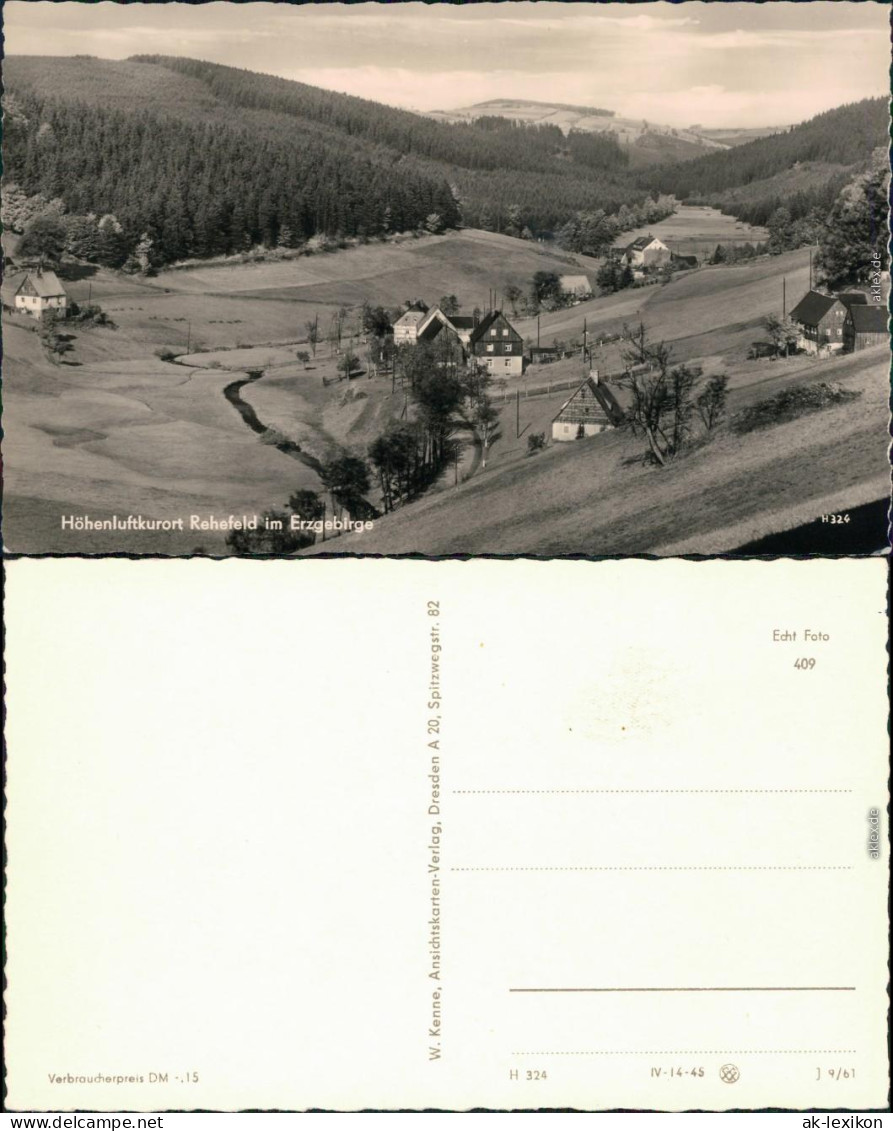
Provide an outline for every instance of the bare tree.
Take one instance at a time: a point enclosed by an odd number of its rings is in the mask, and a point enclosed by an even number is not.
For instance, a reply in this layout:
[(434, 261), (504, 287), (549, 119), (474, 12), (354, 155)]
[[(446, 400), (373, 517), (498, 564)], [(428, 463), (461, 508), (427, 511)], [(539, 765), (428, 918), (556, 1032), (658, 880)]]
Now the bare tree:
[(499, 434), (500, 415), (490, 398), (485, 394), (478, 396), (472, 416), (474, 426), (481, 443), (482, 453), (482, 469), (486, 468), (489, 449)]
[(314, 359), (319, 338), (318, 317), (305, 323), (305, 327), (307, 332), (307, 340), (311, 347)]
[(713, 430), (721, 422), (725, 415), (727, 393), (728, 377), (724, 375), (715, 375), (709, 379), (705, 388), (697, 398), (696, 404), (698, 414), (708, 432)]
[(625, 424), (634, 434), (646, 437), (650, 455), (659, 466), (666, 466), (688, 443), (691, 437), (699, 372), (686, 365), (673, 366), (669, 347), (664, 342), (654, 343), (649, 341), (645, 327), (641, 322), (635, 330), (625, 326), (623, 337), (629, 344), (622, 356), (627, 369), (617, 383), (628, 391), (629, 404), (625, 416)]

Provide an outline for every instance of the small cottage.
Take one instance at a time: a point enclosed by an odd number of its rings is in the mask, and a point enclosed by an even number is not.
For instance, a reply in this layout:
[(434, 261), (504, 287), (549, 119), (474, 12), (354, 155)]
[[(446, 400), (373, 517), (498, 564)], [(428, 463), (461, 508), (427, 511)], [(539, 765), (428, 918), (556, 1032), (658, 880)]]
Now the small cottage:
[(597, 374), (594, 370), (562, 406), (552, 423), (552, 439), (559, 442), (576, 440), (598, 434), (616, 427), (623, 419), (623, 412), (613, 394), (605, 383), (599, 381)]
[(579, 301), (591, 297), (593, 293), (591, 283), (586, 275), (560, 275), (560, 284), (563, 294), (568, 297)]
[(68, 300), (66, 291), (55, 273), (50, 270), (35, 270), (26, 274), (16, 288), (14, 296), (14, 309), (38, 319), (46, 313), (52, 312), (64, 317), (67, 310)]
[(889, 341), (888, 322), (888, 311), (885, 305), (878, 303), (870, 304), (855, 304), (850, 307), (844, 321), (843, 331), (844, 349), (850, 353)]
[(560, 359), (561, 353), (557, 346), (531, 346), (529, 349), (529, 356), (531, 364), (548, 364)]

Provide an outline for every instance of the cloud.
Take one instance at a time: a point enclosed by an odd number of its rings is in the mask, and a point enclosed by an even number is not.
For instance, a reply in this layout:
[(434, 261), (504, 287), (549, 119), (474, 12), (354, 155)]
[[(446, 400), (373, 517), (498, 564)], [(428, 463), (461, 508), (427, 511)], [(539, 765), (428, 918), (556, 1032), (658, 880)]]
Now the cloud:
[(677, 125), (709, 119), (725, 125), (764, 125), (798, 120), (838, 103), (885, 90), (890, 56), (886, 4), (813, 1), (808, 5), (787, 3), (651, 3), (643, 5), (527, 2), (469, 4), (379, 3), (362, 4), (206, 3), (96, 3), (7, 0), (4, 11), (8, 54), (96, 54), (110, 59), (148, 52), (186, 55), (278, 75), (396, 105), (421, 109), (448, 109), (502, 97), (603, 106), (636, 117)]

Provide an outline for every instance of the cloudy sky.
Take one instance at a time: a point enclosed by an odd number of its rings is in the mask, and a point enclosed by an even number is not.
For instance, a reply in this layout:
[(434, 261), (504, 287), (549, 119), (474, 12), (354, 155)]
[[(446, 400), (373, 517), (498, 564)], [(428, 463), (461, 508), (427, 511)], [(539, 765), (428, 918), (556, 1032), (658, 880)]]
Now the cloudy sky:
[(510, 97), (607, 107), (622, 115), (678, 125), (739, 126), (795, 123), (846, 101), (889, 93), (890, 7), (887, 3), (813, 0), (809, 3), (584, 3), (526, 2), (444, 4), (134, 3), (9, 0), (4, 6), (6, 53), (54, 55), (89, 54), (112, 59), (145, 52), (184, 55), (264, 72), (412, 109), (450, 109), (493, 98)]

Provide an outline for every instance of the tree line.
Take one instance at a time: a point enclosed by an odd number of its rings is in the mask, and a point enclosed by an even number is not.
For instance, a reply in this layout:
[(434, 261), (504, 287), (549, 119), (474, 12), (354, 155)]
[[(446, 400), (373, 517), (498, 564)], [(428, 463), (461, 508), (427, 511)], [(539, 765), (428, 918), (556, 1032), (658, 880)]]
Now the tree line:
[[(556, 126), (531, 124), (494, 128), (478, 122), (448, 123), (298, 83), (193, 60), (145, 56), (141, 62), (116, 63), (88, 58), (66, 59), (59, 68), (38, 57), (6, 60), (5, 176), (31, 196), (62, 197), (70, 214), (115, 215), (133, 242), (148, 230), (160, 264), (186, 254), (202, 257), (237, 252), (254, 245), (295, 247), (314, 234), (363, 237), (424, 227), (436, 216), (435, 230), (462, 224), (546, 237), (575, 212), (600, 206), (609, 213), (648, 196), (647, 190), (630, 184), (627, 153), (614, 134), (564, 133)], [(508, 211), (513, 204), (521, 209), (522, 223), (514, 226)], [(207, 98), (196, 97), (195, 82), (207, 88)], [(140, 96), (146, 88), (154, 92), (151, 102)]]
[[(803, 123), (750, 143), (682, 162), (653, 167), (638, 174), (637, 181), (641, 186), (659, 190), (686, 202), (710, 204), (748, 223), (763, 225), (779, 207), (786, 207), (795, 221), (816, 209), (827, 211), (848, 176), (847, 169), (864, 164), (865, 156), (886, 143), (889, 125), (887, 100), (879, 98), (858, 101), (824, 112)], [(774, 179), (796, 168), (796, 184), (772, 183)]]
[(26, 196), (61, 201), (83, 231), (85, 259), (96, 253), (98, 219), (110, 215), (120, 228), (117, 253), (103, 246), (104, 261), (120, 267), (145, 234), (151, 241), (154, 261), (159, 265), (192, 256), (204, 257), (239, 252), (255, 245), (297, 247), (314, 235), (370, 236), (424, 227), (441, 230), (459, 223), (459, 210), (446, 180), (414, 170), (395, 170), (393, 162), (356, 157), (345, 139), (328, 144), (309, 138), (299, 147), (231, 123), (195, 123), (166, 118), (146, 109), (131, 113), (46, 99), (28, 91), (16, 94), (14, 114), (7, 113), (3, 148), (5, 177)]

